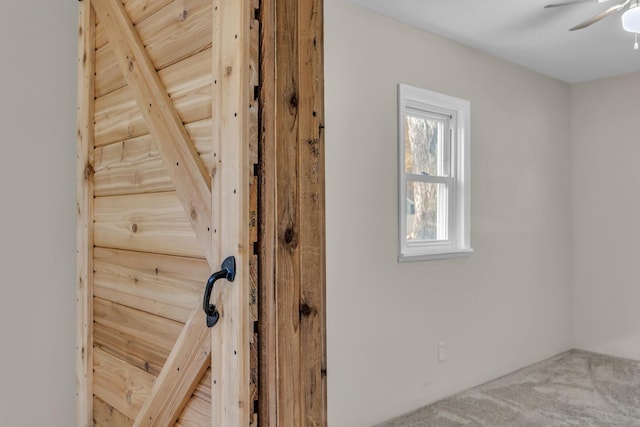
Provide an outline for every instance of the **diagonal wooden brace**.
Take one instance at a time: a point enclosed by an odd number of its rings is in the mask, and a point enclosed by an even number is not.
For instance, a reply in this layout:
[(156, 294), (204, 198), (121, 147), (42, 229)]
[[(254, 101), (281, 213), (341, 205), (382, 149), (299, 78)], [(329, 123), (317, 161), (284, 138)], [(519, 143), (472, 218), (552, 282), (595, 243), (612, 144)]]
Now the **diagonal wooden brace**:
[(117, 0), (102, 0), (93, 2), (94, 9), (104, 26), (106, 36), (120, 68), (137, 103), (145, 120), (147, 126), (167, 169), (188, 217), (201, 244), (202, 249), (211, 266), (215, 268), (212, 256), (211, 176), (207, 171), (196, 150), (165, 88), (121, 2)]
[[(212, 250), (211, 179), (197, 153), (170, 99), (123, 6), (119, 0), (101, 0), (92, 2), (97, 15), (104, 26), (106, 35), (120, 67), (134, 96), (163, 160), (208, 261), (213, 270)], [(211, 333), (206, 327), (204, 315), (198, 305), (192, 312), (153, 387), (149, 397), (141, 409), (135, 421), (135, 426), (172, 426), (184, 408), (211, 361)]]

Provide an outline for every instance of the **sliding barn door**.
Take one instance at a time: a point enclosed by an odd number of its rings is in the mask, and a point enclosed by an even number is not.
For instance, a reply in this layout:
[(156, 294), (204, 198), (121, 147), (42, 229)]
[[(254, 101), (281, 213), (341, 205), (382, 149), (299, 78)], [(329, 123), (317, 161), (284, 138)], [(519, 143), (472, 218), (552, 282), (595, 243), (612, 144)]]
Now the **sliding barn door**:
[[(257, 284), (256, 228), (258, 127), (258, 41), (257, 0), (81, 0), (79, 33), (78, 150), (77, 376), (78, 404), (76, 426), (248, 426), (256, 423), (257, 393)], [(236, 259), (235, 279), (216, 282), (211, 299), (220, 316), (218, 323), (209, 329), (203, 309), (203, 292), (210, 275), (219, 270), (227, 256)]]

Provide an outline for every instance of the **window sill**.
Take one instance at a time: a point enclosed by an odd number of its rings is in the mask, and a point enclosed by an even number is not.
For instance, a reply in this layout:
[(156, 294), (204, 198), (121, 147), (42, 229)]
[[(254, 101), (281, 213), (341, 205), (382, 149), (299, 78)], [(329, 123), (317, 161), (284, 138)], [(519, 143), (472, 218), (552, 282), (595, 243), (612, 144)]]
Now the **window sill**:
[(442, 251), (431, 253), (405, 254), (400, 254), (398, 257), (398, 262), (402, 263), (409, 262), (423, 261), (438, 260), (444, 259), (465, 257), (470, 256), (473, 252), (473, 248), (466, 248), (462, 249), (457, 249), (450, 251)]

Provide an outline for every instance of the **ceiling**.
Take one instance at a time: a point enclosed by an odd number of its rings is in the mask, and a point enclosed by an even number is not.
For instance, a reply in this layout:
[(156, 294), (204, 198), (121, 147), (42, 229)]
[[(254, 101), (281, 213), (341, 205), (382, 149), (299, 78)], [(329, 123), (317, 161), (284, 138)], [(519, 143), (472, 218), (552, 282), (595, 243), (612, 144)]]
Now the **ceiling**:
[(555, 0), (348, 0), (354, 3), (436, 34), (519, 64), (532, 70), (572, 83), (640, 71), (640, 52), (633, 49), (634, 36), (621, 28), (621, 13), (616, 13), (589, 27), (578, 31), (570, 32), (569, 28), (623, 0), (614, 0), (607, 3), (587, 3), (558, 8), (544, 9), (544, 5)]

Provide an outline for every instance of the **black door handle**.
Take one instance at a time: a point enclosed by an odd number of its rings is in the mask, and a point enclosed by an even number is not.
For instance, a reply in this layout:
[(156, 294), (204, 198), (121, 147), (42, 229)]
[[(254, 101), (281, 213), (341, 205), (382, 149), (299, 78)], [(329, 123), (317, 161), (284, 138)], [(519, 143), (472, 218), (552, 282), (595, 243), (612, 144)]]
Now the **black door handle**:
[(224, 278), (231, 282), (234, 281), (236, 270), (235, 258), (231, 256), (225, 259), (222, 264), (221, 270), (211, 275), (205, 288), (203, 304), (203, 309), (207, 316), (207, 326), (210, 328), (214, 326), (219, 320), (219, 313), (214, 304), (210, 304), (210, 299), (214, 284), (218, 280)]

